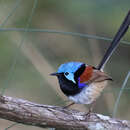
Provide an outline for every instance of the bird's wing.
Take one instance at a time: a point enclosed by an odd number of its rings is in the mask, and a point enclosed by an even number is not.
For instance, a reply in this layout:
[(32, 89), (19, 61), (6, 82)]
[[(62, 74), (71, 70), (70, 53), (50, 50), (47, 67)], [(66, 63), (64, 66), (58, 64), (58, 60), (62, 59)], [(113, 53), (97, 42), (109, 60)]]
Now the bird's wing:
[(98, 70), (95, 69), (93, 72), (92, 76), (88, 82), (90, 83), (93, 82), (100, 82), (106, 80), (112, 80), (112, 78), (107, 74), (102, 71)]
[(102, 71), (95, 69), (91, 66), (87, 66), (84, 72), (81, 74), (80, 79), (80, 83), (88, 83), (86, 84), (90, 83), (95, 82), (100, 82), (106, 80), (112, 80), (112, 78)]

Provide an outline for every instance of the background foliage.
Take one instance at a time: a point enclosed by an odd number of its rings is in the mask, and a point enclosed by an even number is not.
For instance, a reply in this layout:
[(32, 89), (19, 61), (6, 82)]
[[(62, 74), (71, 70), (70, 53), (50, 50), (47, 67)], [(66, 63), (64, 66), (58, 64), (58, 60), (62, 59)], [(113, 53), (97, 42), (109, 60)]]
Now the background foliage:
[[(0, 92), (6, 95), (25, 99), (39, 103), (54, 105), (65, 105), (64, 100), (67, 100), (60, 90), (56, 78), (50, 76), (49, 73), (56, 71), (59, 65), (68, 61), (80, 61), (95, 66), (99, 63), (110, 43), (110, 38), (113, 38), (120, 25), (129, 9), (130, 1), (128, 0), (108, 0), (110, 1), (102, 0), (97, 0), (93, 1), (89, 0), (45, 0), (47, 1), (39, 0), (0, 0), (0, 72)], [(112, 115), (114, 108), (114, 106), (124, 80), (130, 69), (130, 42), (125, 42), (120, 44), (116, 51), (112, 56), (105, 68), (106, 72), (114, 78), (114, 82), (108, 84), (108, 86), (97, 101), (94, 110), (95, 112), (107, 115)], [(119, 105), (116, 111), (116, 117), (130, 120), (130, 106), (129, 102), (130, 96), (130, 80), (128, 80), (126, 87), (119, 101)], [(29, 126), (25, 126), (21, 124), (18, 124), (11, 129), (16, 130), (39, 130), (41, 129)], [(8, 127), (13, 123), (5, 120), (0, 119), (0, 130), (6, 129)], [(76, 108), (82, 111), (87, 111), (87, 105), (76, 105)], [(130, 28), (123, 39), (125, 41), (130, 41)], [(75, 32), (73, 33), (64, 33), (66, 32)], [(104, 37), (102, 41), (102, 37)]]

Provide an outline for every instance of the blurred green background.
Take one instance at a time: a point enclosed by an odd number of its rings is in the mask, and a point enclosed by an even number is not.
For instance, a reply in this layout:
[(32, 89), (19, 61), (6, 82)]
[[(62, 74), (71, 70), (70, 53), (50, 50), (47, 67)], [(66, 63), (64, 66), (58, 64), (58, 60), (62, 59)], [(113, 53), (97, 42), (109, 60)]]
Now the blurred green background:
[[(110, 41), (106, 40), (95, 39), (94, 36), (102, 36), (108, 38), (113, 38), (124, 18), (130, 8), (130, 0), (93, 0), (95, 1), (89, 0), (35, 0), (0, 0), (0, 92), (3, 94), (14, 97), (21, 98), (43, 104), (64, 106), (67, 99), (60, 90), (57, 79), (55, 77), (51, 77), (49, 74), (56, 71), (59, 65), (68, 61), (80, 61), (95, 66), (99, 63), (110, 43)], [(111, 116), (113, 112), (114, 106), (124, 80), (130, 68), (130, 42), (126, 43), (121, 43), (110, 59), (105, 68), (106, 72), (114, 78), (114, 82), (110, 83), (97, 101), (94, 110), (94, 112), (100, 113)], [(117, 118), (130, 120), (130, 79), (129, 79), (120, 100), (116, 115)], [(9, 129), (14, 130), (42, 130), (40, 128), (22, 125), (23, 124), (19, 124)], [(53, 31), (71, 32), (75, 32), (83, 34), (88, 34), (93, 36), (93, 38), (78, 36), (72, 36), (71, 34), (55, 33)], [(13, 122), (0, 119), (0, 130), (2, 130), (10, 126)], [(76, 108), (81, 111), (88, 111), (86, 105), (76, 105), (71, 108)], [(123, 40), (130, 41), (130, 28), (123, 39)]]

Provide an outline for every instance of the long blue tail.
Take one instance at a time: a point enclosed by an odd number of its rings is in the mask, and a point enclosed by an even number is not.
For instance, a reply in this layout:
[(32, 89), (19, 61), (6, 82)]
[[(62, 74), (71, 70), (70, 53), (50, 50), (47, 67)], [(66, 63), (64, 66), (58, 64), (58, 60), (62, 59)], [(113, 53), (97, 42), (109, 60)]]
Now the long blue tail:
[(128, 29), (130, 25), (130, 10), (129, 10), (127, 15), (124, 20), (119, 29), (112, 41), (111, 44), (107, 50), (105, 54), (97, 68), (98, 70), (103, 69), (105, 65), (111, 56), (112, 54), (115, 50), (119, 44), (119, 42), (124, 35)]

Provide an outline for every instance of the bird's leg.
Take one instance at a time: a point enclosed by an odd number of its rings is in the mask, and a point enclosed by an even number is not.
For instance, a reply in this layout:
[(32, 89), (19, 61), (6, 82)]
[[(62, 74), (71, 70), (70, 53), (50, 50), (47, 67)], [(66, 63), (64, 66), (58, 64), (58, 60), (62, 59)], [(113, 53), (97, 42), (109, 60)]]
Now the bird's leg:
[(69, 104), (65, 106), (63, 107), (66, 108), (67, 108), (75, 104), (74, 102), (73, 102)]
[(90, 114), (93, 110), (95, 103), (95, 102), (94, 100), (90, 107), (88, 113), (85, 115), (90, 117)]

